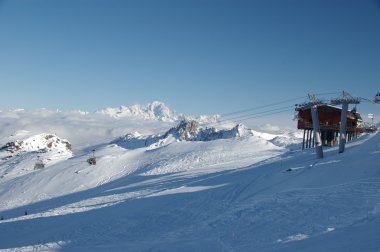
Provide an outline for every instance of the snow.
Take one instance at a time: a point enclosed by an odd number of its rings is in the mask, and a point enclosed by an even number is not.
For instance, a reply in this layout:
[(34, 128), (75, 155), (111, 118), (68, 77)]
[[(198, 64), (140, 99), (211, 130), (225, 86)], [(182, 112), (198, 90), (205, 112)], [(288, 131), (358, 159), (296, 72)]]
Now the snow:
[[(24, 146), (11, 158), (0, 160), (0, 211), (0, 251), (260, 251), (380, 251), (380, 213), (380, 134), (366, 134), (347, 144), (345, 152), (339, 155), (336, 147), (324, 148), (326, 158), (317, 160), (313, 149), (300, 151), (301, 132), (278, 131), (273, 125), (270, 131), (249, 130), (242, 125), (222, 131), (232, 133), (219, 138), (199, 138), (200, 127), (196, 129), (190, 138), (184, 139), (175, 134), (165, 134), (178, 123), (157, 117), (151, 119), (138, 116), (113, 116), (97, 113), (64, 112), (43, 110), (37, 111), (0, 111), (1, 144), (17, 140), (30, 143)], [(59, 158), (42, 169), (32, 169), (39, 151), (50, 143), (46, 137), (50, 139), (71, 142), (74, 152), (64, 158)], [(63, 143), (44, 153), (46, 160), (58, 150), (70, 154)], [(96, 147), (97, 166), (90, 166), (85, 161)]]
[(95, 112), (98, 114), (106, 115), (115, 118), (130, 118), (146, 120), (158, 120), (164, 122), (176, 122), (182, 120), (186, 118), (190, 119), (194, 119), (198, 121), (202, 124), (213, 123), (217, 122), (220, 118), (220, 116), (216, 115), (211, 116), (203, 115), (195, 117), (191, 116), (186, 116), (173, 110), (167, 106), (162, 102), (156, 101), (143, 105), (137, 104), (130, 106), (121, 106), (118, 108), (106, 108)]
[(129, 107), (124, 106), (120, 106), (120, 108), (107, 108), (96, 112), (102, 114), (108, 115), (115, 118), (128, 117), (132, 117), (146, 120), (150, 120), (155, 119), (163, 121), (169, 121), (173, 122), (178, 120), (184, 116), (172, 110), (163, 103), (161, 102), (155, 101), (146, 105), (140, 105), (136, 104)]

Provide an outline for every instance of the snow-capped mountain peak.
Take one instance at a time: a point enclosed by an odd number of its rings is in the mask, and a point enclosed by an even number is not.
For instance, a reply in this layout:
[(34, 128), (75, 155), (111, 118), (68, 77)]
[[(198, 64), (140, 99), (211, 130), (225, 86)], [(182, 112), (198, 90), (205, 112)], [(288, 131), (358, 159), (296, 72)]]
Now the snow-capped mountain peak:
[(44, 152), (55, 150), (69, 152), (71, 153), (71, 144), (66, 140), (62, 139), (57, 136), (52, 134), (43, 133), (41, 134), (35, 135), (22, 140), (17, 140), (12, 142), (8, 142), (7, 144), (0, 148), (0, 150), (4, 150), (10, 153), (23, 152), (42, 151), (46, 151)]
[(176, 141), (197, 141), (204, 142), (216, 140), (221, 139), (229, 139), (239, 137), (246, 137), (253, 136), (252, 130), (248, 129), (245, 125), (239, 124), (234, 127), (230, 129), (222, 130), (218, 130), (215, 128), (202, 128), (197, 120), (185, 119), (179, 122), (177, 126), (171, 128), (162, 135), (155, 135), (143, 136), (138, 133), (128, 134), (112, 142), (116, 144), (124, 147), (128, 149), (132, 149), (151, 146), (149, 147), (154, 148), (166, 145)]
[(66, 140), (58, 137), (57, 135), (53, 134), (42, 133), (13, 141), (9, 142), (4, 145), (0, 147), (0, 160), (7, 160), (11, 159), (10, 162), (16, 163), (23, 159), (27, 156), (39, 157), (42, 163), (50, 165), (67, 159), (73, 156), (72, 147), (70, 143)]
[(168, 122), (173, 122), (178, 120), (184, 116), (171, 109), (162, 102), (157, 101), (153, 101), (153, 102), (143, 105), (136, 104), (131, 106), (121, 106), (118, 108), (107, 108), (96, 112), (98, 113), (106, 115), (116, 118), (129, 117), (133, 117), (138, 119), (153, 120), (158, 120)]

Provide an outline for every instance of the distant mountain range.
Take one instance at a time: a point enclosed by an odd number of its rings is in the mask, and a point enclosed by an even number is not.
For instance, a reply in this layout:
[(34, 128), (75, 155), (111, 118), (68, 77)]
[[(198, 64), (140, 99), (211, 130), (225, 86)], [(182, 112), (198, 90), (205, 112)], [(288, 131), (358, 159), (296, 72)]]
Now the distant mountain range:
[[(242, 125), (238, 126), (232, 121), (227, 121), (219, 115), (209, 115), (191, 116), (182, 114), (168, 107), (163, 102), (156, 101), (143, 105), (139, 104), (114, 108), (110, 107), (93, 112), (86, 112), (78, 110), (66, 111), (43, 109), (26, 109), (0, 110), (0, 147), (12, 141), (21, 140), (44, 133), (56, 135), (69, 140), (75, 149), (111, 141), (125, 135), (126, 141), (123, 145), (139, 147), (150, 145), (156, 142), (167, 142), (172, 137), (178, 140), (199, 141), (208, 141), (218, 139), (224, 139), (241, 135), (241, 131), (247, 131), (243, 134), (258, 134), (250, 130), (243, 129)], [(269, 131), (273, 134), (263, 136), (261, 132), (259, 136), (278, 145), (288, 145), (298, 141), (298, 136), (290, 136), (288, 132), (281, 132), (277, 129)]]
[(181, 121), (185, 119), (192, 119), (196, 120), (201, 123), (210, 123), (215, 122), (221, 118), (219, 115), (206, 116), (208, 115), (192, 116), (186, 115), (179, 113), (172, 109), (162, 102), (158, 101), (154, 101), (145, 105), (137, 104), (129, 106), (121, 106), (117, 108), (107, 108), (100, 110), (96, 111), (95, 113), (109, 116), (115, 118), (130, 118), (148, 120), (154, 120), (166, 122), (177, 122)]
[(129, 117), (133, 117), (138, 119), (151, 120), (158, 120), (168, 122), (172, 122), (183, 119), (185, 116), (171, 109), (162, 102), (155, 101), (144, 105), (137, 104), (130, 106), (121, 106), (118, 108), (107, 108), (97, 111), (96, 113), (110, 116), (116, 118)]
[(14, 118), (18, 115), (31, 114), (38, 116), (48, 117), (56, 114), (73, 115), (83, 115), (87, 116), (96, 115), (104, 115), (113, 118), (128, 118), (140, 120), (153, 120), (165, 122), (178, 122), (185, 119), (196, 119), (197, 121), (205, 123), (210, 122), (214, 122), (221, 118), (219, 115), (206, 115), (192, 116), (179, 113), (168, 107), (165, 103), (158, 101), (154, 101), (146, 104), (137, 104), (129, 106), (122, 106), (114, 108), (110, 107), (98, 110), (93, 113), (80, 110), (65, 111), (42, 108), (38, 109), (21, 109), (23, 108), (8, 110), (0, 110), (0, 116), (4, 118), (8, 116)]

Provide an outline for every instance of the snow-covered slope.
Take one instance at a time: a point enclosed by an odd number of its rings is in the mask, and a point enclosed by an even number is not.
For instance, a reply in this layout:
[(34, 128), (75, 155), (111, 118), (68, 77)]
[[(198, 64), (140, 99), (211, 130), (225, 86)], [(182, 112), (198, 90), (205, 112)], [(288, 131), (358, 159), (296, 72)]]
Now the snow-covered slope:
[[(0, 186), (0, 251), (245, 251), (378, 251), (380, 247), (378, 236), (380, 232), (380, 134), (365, 135), (347, 144), (345, 153), (338, 154), (337, 148), (325, 148), (325, 159), (316, 160), (313, 148), (301, 152), (298, 143), (299, 133), (264, 133), (247, 129), (240, 125), (232, 129), (218, 130), (206, 129), (192, 123), (178, 124), (163, 122), (152, 124), (150, 120), (126, 123), (123, 119), (100, 115), (81, 115), (77, 114), (76, 132), (71, 132), (75, 120), (48, 115), (49, 120), (70, 121), (68, 135), (74, 139), (78, 131), (82, 133), (91, 128), (82, 120), (99, 127), (97, 145), (77, 145), (80, 154), (50, 164), (44, 169), (32, 169), (41, 146), (49, 145), (50, 134), (44, 135), (36, 134), (32, 131), (18, 131), (11, 135), (2, 135), (4, 143), (20, 140), (31, 143), (11, 158), (0, 161)], [(96, 148), (97, 165), (91, 167), (86, 161), (92, 148)], [(102, 124), (121, 121), (126, 125), (123, 131), (116, 130), (120, 125), (108, 124), (108, 129)], [(22, 111), (17, 111), (18, 119), (33, 121)], [(107, 137), (117, 133), (123, 137), (111, 142)], [(159, 131), (153, 126), (162, 126)]]
[[(85, 165), (85, 157), (75, 158), (40, 171), (1, 184), (1, 214), (4, 219), (0, 223), (1, 238), (0, 249), (7, 251), (19, 250), (69, 251), (238, 251), (377, 251), (380, 245), (378, 238), (380, 219), (380, 175), (378, 165), (380, 161), (380, 135), (367, 135), (348, 145), (345, 153), (339, 155), (336, 148), (328, 148), (325, 159), (316, 160), (312, 150), (304, 152), (286, 152), (258, 140), (252, 145), (238, 139), (227, 139), (205, 142), (180, 142), (153, 150), (145, 149), (126, 150), (115, 145), (106, 146), (98, 152), (99, 166), (89, 166)], [(250, 155), (256, 155), (257, 160), (252, 159), (247, 162), (240, 156), (232, 157), (248, 150), (252, 148)], [(180, 172), (176, 170), (179, 166), (187, 168)], [(171, 173), (161, 172), (167, 169)]]
[[(0, 203), (0, 210), (2, 205), (19, 198), (21, 204), (28, 204), (37, 199), (42, 200), (42, 194), (46, 198), (74, 192), (85, 188), (91, 188), (108, 182), (129, 174), (135, 174), (141, 176), (171, 174), (181, 172), (204, 173), (217, 172), (234, 169), (280, 155), (285, 152), (286, 148), (280, 148), (265, 140), (248, 134), (248, 129), (240, 125), (228, 131), (212, 132), (211, 136), (206, 136), (200, 127), (195, 129), (199, 135), (192, 135), (193, 138), (187, 140), (199, 140), (192, 142), (178, 142), (178, 140), (186, 140), (181, 138), (182, 134), (190, 137), (189, 127), (188, 123), (196, 123), (193, 121), (186, 121), (171, 129), (161, 136), (149, 136), (145, 138), (134, 137), (128, 140), (129, 135), (99, 147), (96, 152), (98, 161), (96, 166), (90, 166), (86, 163), (87, 155), (81, 155), (56, 166), (52, 166), (42, 172), (36, 172), (27, 177), (18, 178), (13, 180), (11, 174), (4, 174), (7, 182), (3, 192), (3, 203)], [(14, 170), (22, 165), (11, 160), (4, 164), (8, 171), (12, 166)], [(25, 165), (30, 166), (35, 160), (23, 160), (22, 169), (26, 170)], [(37, 191), (30, 190), (36, 184), (46, 185)], [(219, 139), (214, 136), (219, 136), (222, 141), (209, 141)], [(80, 179), (83, 173), (86, 179)], [(57, 181), (57, 172), (60, 176)], [(204, 139), (198, 137), (204, 135)], [(235, 163), (236, 159), (240, 162)]]

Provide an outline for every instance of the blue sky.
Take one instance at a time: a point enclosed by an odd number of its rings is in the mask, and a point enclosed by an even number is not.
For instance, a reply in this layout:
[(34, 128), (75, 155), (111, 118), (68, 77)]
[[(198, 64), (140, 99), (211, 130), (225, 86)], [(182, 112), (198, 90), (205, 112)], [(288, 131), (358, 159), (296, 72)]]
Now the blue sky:
[[(145, 103), (155, 100), (163, 101), (177, 111), (188, 114), (221, 114), (303, 96), (309, 93), (326, 93), (347, 90), (353, 95), (370, 98), (380, 91), (380, 2), (373, 0), (271, 0), (254, 1), (230, 0), (150, 0), (133, 1), (121, 0), (0, 0), (0, 108), (47, 108), (67, 110), (76, 109), (91, 111), (107, 107)], [(357, 106), (364, 113), (378, 113), (380, 106), (364, 104)]]

